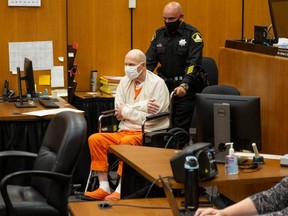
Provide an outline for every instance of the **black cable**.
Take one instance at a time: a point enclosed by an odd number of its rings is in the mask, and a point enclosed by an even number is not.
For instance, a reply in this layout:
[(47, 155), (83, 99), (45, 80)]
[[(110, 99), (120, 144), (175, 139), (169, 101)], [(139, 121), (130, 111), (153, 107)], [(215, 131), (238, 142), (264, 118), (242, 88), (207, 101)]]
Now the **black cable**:
[(120, 206), (133, 207), (140, 208), (155, 209), (170, 209), (170, 207), (156, 206), (143, 206), (139, 205), (125, 204), (113, 204), (110, 206)]
[(238, 167), (241, 172), (247, 173), (259, 171), (261, 168), (261, 164), (257, 163), (242, 163), (244, 164), (239, 164)]
[[(147, 198), (152, 188), (160, 178), (159, 178), (155, 180), (150, 186), (146, 194), (145, 198)], [(167, 178), (168, 180), (168, 181), (174, 177), (171, 176), (166, 176), (161, 178)]]
[(130, 36), (130, 47), (132, 51), (133, 48), (133, 8), (130, 8), (130, 31), (131, 29)]

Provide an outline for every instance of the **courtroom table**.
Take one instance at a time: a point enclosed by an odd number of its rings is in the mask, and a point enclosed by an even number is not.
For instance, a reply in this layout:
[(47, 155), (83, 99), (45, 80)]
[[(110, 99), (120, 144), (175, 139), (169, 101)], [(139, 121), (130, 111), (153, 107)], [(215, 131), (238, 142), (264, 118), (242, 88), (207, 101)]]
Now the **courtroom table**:
[[(16, 102), (9, 102), (5, 101), (0, 103), (0, 151), (11, 150), (20, 150), (37, 153), (41, 145), (47, 128), (50, 121), (55, 115), (49, 115), (41, 117), (30, 115), (22, 114), (27, 112), (45, 110), (46, 108), (39, 104), (34, 108), (17, 108), (15, 105)], [(1, 161), (0, 170), (0, 179), (8, 173), (22, 169), (26, 169), (31, 167), (32, 165), (31, 161), (26, 163), (20, 159), (18, 160), (11, 160)], [(62, 108), (71, 108), (75, 109), (74, 107), (61, 98), (59, 96), (58, 102), (54, 102)]]
[[(87, 123), (87, 140), (89, 136), (93, 134), (98, 132), (98, 119), (102, 112), (108, 110), (114, 109), (114, 97), (107, 94), (103, 94), (99, 92), (75, 92), (71, 104), (78, 109), (85, 111), (85, 116)], [(80, 190), (84, 190), (89, 173), (90, 169), (90, 162), (91, 162), (89, 149), (87, 141), (84, 145), (83, 151), (80, 157), (78, 165), (75, 171), (78, 174), (74, 176), (74, 182), (82, 186)], [(113, 124), (113, 120), (109, 119), (102, 123), (104, 124)]]
[[(161, 183), (159, 180), (159, 175), (166, 177), (172, 177), (173, 175), (170, 163), (171, 158), (181, 150), (158, 148), (143, 146), (119, 145), (114, 145), (109, 147), (109, 152), (113, 153), (127, 165), (135, 170), (151, 183), (155, 182), (157, 186), (161, 187)], [(200, 185), (204, 187), (209, 186), (220, 186), (220, 188), (235, 188), (230, 192), (232, 193), (242, 186), (245, 187), (250, 187), (250, 185), (255, 185), (269, 183), (274, 184), (284, 178), (288, 173), (288, 168), (280, 166), (280, 161), (272, 159), (265, 159), (265, 163), (258, 171), (252, 172), (242, 172), (241, 169), (237, 175), (228, 175), (225, 171), (225, 164), (217, 164), (219, 173), (216, 177), (208, 181), (201, 182)], [(176, 189), (184, 188), (184, 184), (171, 180), (171, 188)], [(123, 169), (122, 189), (125, 193), (126, 187), (132, 187), (123, 181), (129, 181), (129, 176), (126, 180), (125, 173)], [(237, 200), (244, 198), (247, 194), (243, 194), (244, 197), (237, 198)], [(252, 193), (254, 192), (252, 188), (247, 189)]]
[[(162, 216), (166, 216), (173, 215), (166, 198), (151, 198), (147, 199), (122, 199), (118, 201), (110, 201), (110, 204), (113, 205), (112, 208), (104, 209), (99, 208), (98, 205), (103, 203), (103, 201), (76, 202), (72, 202), (68, 203), (70, 212), (72, 216), (93, 216), (97, 215), (106, 216), (118, 215), (129, 216), (149, 216), (153, 215)], [(182, 200), (183, 202), (183, 198), (176, 198), (179, 208)]]

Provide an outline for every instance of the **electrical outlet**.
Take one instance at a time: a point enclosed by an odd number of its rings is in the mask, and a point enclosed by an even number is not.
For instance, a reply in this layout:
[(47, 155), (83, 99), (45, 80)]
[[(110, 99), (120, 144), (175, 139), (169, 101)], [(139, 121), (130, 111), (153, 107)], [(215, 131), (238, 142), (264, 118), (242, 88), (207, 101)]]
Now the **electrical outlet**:
[(136, 0), (127, 0), (130, 2), (128, 4), (129, 8), (136, 8)]
[(41, 0), (8, 0), (8, 6), (18, 6), (33, 7), (40, 7), (41, 5)]

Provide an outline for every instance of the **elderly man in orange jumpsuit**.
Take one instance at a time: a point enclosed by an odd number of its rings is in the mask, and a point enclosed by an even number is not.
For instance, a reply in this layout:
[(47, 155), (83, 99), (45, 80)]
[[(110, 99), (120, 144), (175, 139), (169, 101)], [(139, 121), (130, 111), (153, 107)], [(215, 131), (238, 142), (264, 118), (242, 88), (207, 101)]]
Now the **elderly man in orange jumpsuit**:
[[(117, 88), (115, 99), (115, 115), (118, 120), (120, 120), (119, 131), (114, 133), (97, 133), (90, 136), (88, 140), (91, 157), (91, 170), (97, 171), (97, 175), (99, 179), (99, 188), (91, 192), (85, 192), (85, 195), (99, 200), (116, 199), (120, 199), (121, 185), (121, 180), (115, 191), (112, 194), (108, 181), (107, 173), (108, 169), (108, 161), (107, 157), (109, 145), (133, 145), (137, 146), (142, 145), (142, 138), (141, 125), (146, 116), (160, 112), (167, 112), (169, 107), (169, 92), (163, 79), (146, 69), (146, 57), (144, 53), (136, 48), (128, 52), (125, 57), (125, 75), (121, 80)], [(145, 126), (145, 132), (153, 131), (166, 128), (169, 126), (169, 119), (165, 118), (160, 118), (148, 122)], [(119, 162), (117, 174), (121, 176), (122, 174), (122, 162)], [(137, 151), (136, 146), (134, 151)]]

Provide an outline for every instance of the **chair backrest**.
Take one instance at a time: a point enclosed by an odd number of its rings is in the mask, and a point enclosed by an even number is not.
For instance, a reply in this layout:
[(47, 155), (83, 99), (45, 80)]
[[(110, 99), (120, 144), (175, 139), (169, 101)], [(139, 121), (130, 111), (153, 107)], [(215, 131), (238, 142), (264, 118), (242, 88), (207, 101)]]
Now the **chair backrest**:
[(217, 85), (218, 83), (218, 68), (216, 63), (214, 59), (210, 57), (204, 57), (203, 55), (202, 61), (202, 65), (204, 70), (208, 75), (209, 86), (210, 85)]
[[(226, 85), (209, 85), (203, 89), (201, 93), (210, 94), (218, 94), (235, 95), (240, 95), (240, 93), (238, 89), (232, 86)], [(197, 124), (197, 112), (196, 107), (194, 110), (192, 119), (191, 124), (191, 128), (196, 128)], [(197, 134), (197, 131), (196, 132)]]
[[(50, 171), (68, 175), (71, 175), (71, 180), (85, 141), (86, 137), (87, 124), (85, 118), (81, 114), (73, 112), (61, 112), (54, 117), (49, 124), (44, 137), (42, 145), (34, 164), (34, 170)], [(56, 208), (61, 212), (67, 211), (67, 203), (70, 187), (70, 182), (63, 184), (57, 183), (55, 181), (33, 176), (32, 180), (32, 184), (42, 195), (46, 197), (48, 203)]]
[(205, 87), (202, 91), (202, 93), (209, 94), (218, 94), (235, 95), (240, 95), (240, 93), (238, 89), (232, 86), (226, 85), (212, 85)]

